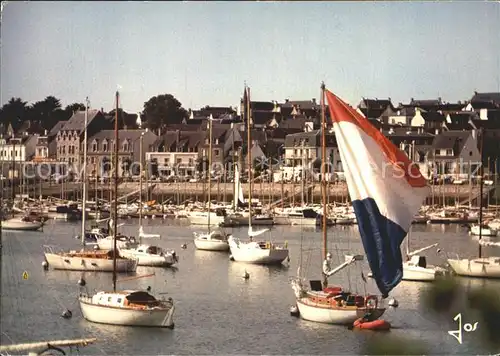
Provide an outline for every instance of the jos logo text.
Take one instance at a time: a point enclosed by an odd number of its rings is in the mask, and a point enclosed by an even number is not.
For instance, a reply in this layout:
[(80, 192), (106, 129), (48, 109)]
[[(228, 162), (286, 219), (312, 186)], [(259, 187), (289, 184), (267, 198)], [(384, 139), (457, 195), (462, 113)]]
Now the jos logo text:
[(463, 332), (475, 332), (478, 326), (478, 322), (474, 322), (473, 324), (469, 323), (465, 323), (462, 327), (462, 317), (461, 313), (458, 313), (454, 318), (453, 320), (458, 322), (458, 329), (456, 330), (448, 331), (448, 334), (454, 337), (460, 343), (458, 344), (462, 344), (463, 340)]

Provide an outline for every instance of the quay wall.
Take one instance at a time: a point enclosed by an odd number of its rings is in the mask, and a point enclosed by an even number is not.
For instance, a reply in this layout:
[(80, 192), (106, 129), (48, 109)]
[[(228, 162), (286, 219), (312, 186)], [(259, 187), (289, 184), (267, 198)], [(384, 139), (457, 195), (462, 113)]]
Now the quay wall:
[[(266, 202), (279, 200), (284, 196), (291, 202), (302, 202), (302, 195), (307, 203), (319, 203), (321, 199), (321, 186), (319, 182), (303, 190), (300, 184), (256, 183), (253, 186), (252, 198)], [(191, 199), (191, 200), (206, 201), (208, 194), (208, 183), (156, 183), (148, 183), (150, 190), (146, 192), (147, 184), (143, 183), (144, 194), (142, 199), (155, 199), (159, 201), (164, 201), (170, 198), (176, 202), (181, 202)], [(437, 204), (462, 202), (470, 198), (475, 199), (479, 194), (479, 186), (473, 186), (472, 190), (468, 185), (440, 185), (432, 186), (426, 204)], [(40, 193), (44, 196), (54, 196), (69, 199), (78, 199), (82, 194), (82, 185), (77, 183), (49, 184), (45, 183), (41, 186), (24, 187), (24, 193), (38, 197)], [(233, 197), (233, 184), (212, 182), (211, 187), (211, 195), (212, 199), (231, 201)], [(344, 202), (348, 200), (348, 191), (345, 183), (327, 185), (327, 196), (330, 201)], [(110, 184), (91, 184), (88, 188), (88, 197), (92, 200), (95, 196), (108, 200), (110, 196)], [(139, 190), (139, 183), (129, 182), (120, 184), (118, 188), (118, 195), (122, 196)], [(490, 186), (484, 188), (485, 198), (489, 196), (490, 204), (500, 202), (500, 190)], [(248, 199), (248, 184), (242, 184), (243, 194)], [(3, 195), (4, 199), (10, 197), (9, 193), (4, 188)], [(20, 193), (20, 188), (16, 186), (16, 193)]]

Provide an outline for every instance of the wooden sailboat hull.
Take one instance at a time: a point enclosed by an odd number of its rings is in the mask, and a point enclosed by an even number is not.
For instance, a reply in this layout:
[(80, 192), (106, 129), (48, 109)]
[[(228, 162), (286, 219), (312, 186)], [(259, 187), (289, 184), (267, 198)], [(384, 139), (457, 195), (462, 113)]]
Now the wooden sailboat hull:
[[(348, 325), (353, 323), (359, 318), (363, 317), (368, 310), (365, 308), (359, 308), (355, 307), (349, 308), (342, 308), (336, 309), (327, 307), (323, 307), (313, 303), (307, 298), (296, 299), (301, 318), (306, 320), (320, 323), (340, 325)], [(383, 315), (386, 309), (378, 308), (370, 311), (375, 319)]]
[(227, 241), (215, 239), (210, 239), (196, 238), (195, 237), (194, 242), (195, 247), (199, 250), (214, 251), (228, 251), (229, 249), (229, 245)]
[[(45, 258), (51, 268), (58, 270), (89, 271), (113, 272), (113, 259), (72, 257), (51, 253), (45, 253)], [(130, 259), (117, 259), (116, 264), (116, 269), (117, 273), (135, 272), (137, 267), (137, 261)]]
[(115, 307), (100, 305), (91, 303), (88, 297), (80, 297), (79, 300), (82, 313), (85, 319), (91, 322), (111, 325), (132, 326), (159, 327), (172, 328), (174, 325), (173, 318), (175, 307), (173, 306), (168, 309), (150, 309), (140, 310), (136, 309)]
[(456, 274), (462, 276), (474, 277), (487, 278), (500, 278), (500, 257), (485, 257), (487, 258), (465, 259), (448, 259), (448, 263)]

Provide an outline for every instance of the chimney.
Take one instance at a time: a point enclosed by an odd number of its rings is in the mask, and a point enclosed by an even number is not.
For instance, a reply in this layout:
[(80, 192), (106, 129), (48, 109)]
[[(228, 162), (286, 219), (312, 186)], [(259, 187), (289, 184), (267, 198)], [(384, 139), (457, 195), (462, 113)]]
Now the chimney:
[(312, 102), (315, 106), (317, 104), (316, 99), (317, 98), (312, 98)]
[(442, 102), (442, 98), (440, 97), (438, 97), (438, 102), (441, 103)]
[(476, 91), (474, 91), (474, 94), (477, 95), (479, 93)]
[(285, 98), (285, 103), (288, 103), (289, 101), (288, 97), (286, 100)]
[(103, 107), (101, 107), (100, 112), (103, 113), (104, 113), (104, 111)]

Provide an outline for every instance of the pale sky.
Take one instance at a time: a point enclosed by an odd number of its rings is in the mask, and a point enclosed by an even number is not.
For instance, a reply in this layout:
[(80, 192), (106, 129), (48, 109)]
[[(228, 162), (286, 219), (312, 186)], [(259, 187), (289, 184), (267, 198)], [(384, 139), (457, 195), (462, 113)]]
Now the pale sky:
[(156, 94), (171, 93), (187, 108), (196, 109), (206, 105), (217, 106), (238, 106), (245, 80), (252, 89), (252, 100), (309, 100), (320, 96), (320, 82), (324, 80), (327, 88), (355, 105), (363, 97), (391, 98), (394, 104), (414, 99), (430, 99), (440, 97), (445, 101), (469, 100), (474, 90), (482, 92), (500, 91), (500, 4), (496, 2), (390, 2), (384, 3), (362, 2), (162, 2), (8, 2), (3, 10), (1, 28), (1, 105), (14, 96), (31, 103), (52, 94), (61, 99), (63, 106), (75, 102), (83, 102), (88, 95), (93, 108), (113, 109), (114, 92), (119, 84), (123, 109), (133, 112), (141, 111), (145, 101)]

